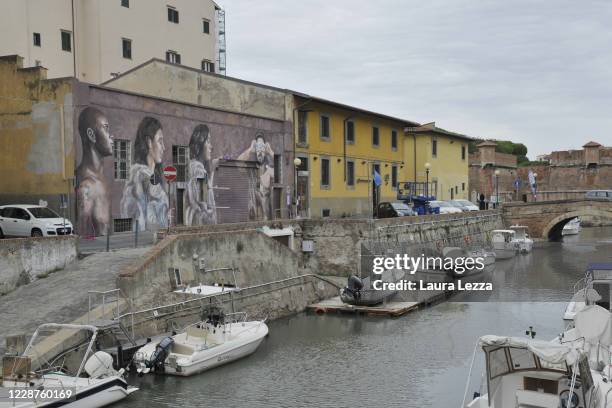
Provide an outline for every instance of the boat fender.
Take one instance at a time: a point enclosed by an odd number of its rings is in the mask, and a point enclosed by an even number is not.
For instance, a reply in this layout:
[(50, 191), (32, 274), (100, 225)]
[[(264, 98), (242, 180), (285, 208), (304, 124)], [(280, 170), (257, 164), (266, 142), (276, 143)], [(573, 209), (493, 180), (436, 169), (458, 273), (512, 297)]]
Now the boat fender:
[(321, 315), (325, 313), (325, 309), (324, 309), (320, 307), (316, 307), (314, 311), (316, 315)]
[(465, 243), (469, 245), (471, 242), (471, 237), (468, 235), (467, 234), (464, 238)]

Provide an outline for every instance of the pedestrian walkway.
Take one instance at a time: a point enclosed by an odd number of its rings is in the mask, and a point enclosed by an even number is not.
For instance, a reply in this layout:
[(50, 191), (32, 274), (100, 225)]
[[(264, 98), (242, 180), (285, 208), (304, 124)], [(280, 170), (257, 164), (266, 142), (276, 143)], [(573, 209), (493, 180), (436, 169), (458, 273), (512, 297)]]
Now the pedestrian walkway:
[(116, 278), (120, 270), (133, 262), (139, 260), (150, 248), (131, 248), (92, 254), (76, 262), (64, 270), (53, 273), (46, 278), (37, 280), (27, 285), (18, 288), (14, 291), (0, 298), (0, 355), (4, 353), (6, 335), (24, 334), (31, 335), (38, 325), (45, 323), (66, 323), (71, 322), (87, 313), (88, 305), (88, 290), (102, 291), (116, 288)]

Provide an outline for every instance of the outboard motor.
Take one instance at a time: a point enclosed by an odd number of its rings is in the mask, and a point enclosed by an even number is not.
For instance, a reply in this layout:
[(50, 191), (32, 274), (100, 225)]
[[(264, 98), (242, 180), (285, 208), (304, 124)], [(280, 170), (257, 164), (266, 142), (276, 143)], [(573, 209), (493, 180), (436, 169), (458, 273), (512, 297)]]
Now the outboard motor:
[(150, 369), (154, 369), (156, 371), (164, 371), (164, 363), (169, 353), (170, 348), (174, 342), (174, 339), (171, 337), (166, 337), (159, 342), (154, 353), (152, 354), (150, 358), (146, 363), (146, 367)]
[(361, 279), (355, 275), (351, 275), (348, 279), (347, 286), (342, 289), (340, 295), (342, 301), (346, 303), (351, 304), (359, 300), (361, 295), (360, 291), (363, 289), (364, 285)]

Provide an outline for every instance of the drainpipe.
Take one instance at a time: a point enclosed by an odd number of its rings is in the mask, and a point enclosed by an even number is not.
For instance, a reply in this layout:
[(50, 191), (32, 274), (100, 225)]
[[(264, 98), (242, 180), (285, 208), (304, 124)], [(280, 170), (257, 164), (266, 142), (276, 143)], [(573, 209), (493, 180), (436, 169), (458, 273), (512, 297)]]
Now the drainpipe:
[(72, 25), (72, 29), (73, 51), (73, 75), (75, 78), (77, 77), (76, 64), (77, 40), (75, 26), (75, 19), (74, 4), (74, 0), (71, 0), (71, 7)]

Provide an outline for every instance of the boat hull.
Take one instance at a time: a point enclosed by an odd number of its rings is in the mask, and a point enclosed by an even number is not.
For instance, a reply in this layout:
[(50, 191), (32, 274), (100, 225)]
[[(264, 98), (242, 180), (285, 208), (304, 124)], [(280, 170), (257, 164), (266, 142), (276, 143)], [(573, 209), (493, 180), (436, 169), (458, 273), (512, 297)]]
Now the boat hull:
[[(82, 387), (78, 386), (76, 393), (76, 399), (72, 401), (68, 400), (41, 402), (36, 403), (32, 402), (25, 402), (21, 404), (14, 404), (11, 402), (4, 402), (0, 403), (0, 408), (35, 408), (53, 408), (58, 407), (81, 408), (99, 408), (121, 401), (133, 392), (138, 390), (138, 388), (128, 386), (124, 379), (118, 377), (111, 377), (92, 381), (90, 385)], [(63, 383), (66, 388), (75, 387), (64, 379)], [(57, 381), (47, 385), (48, 388), (57, 387)]]

